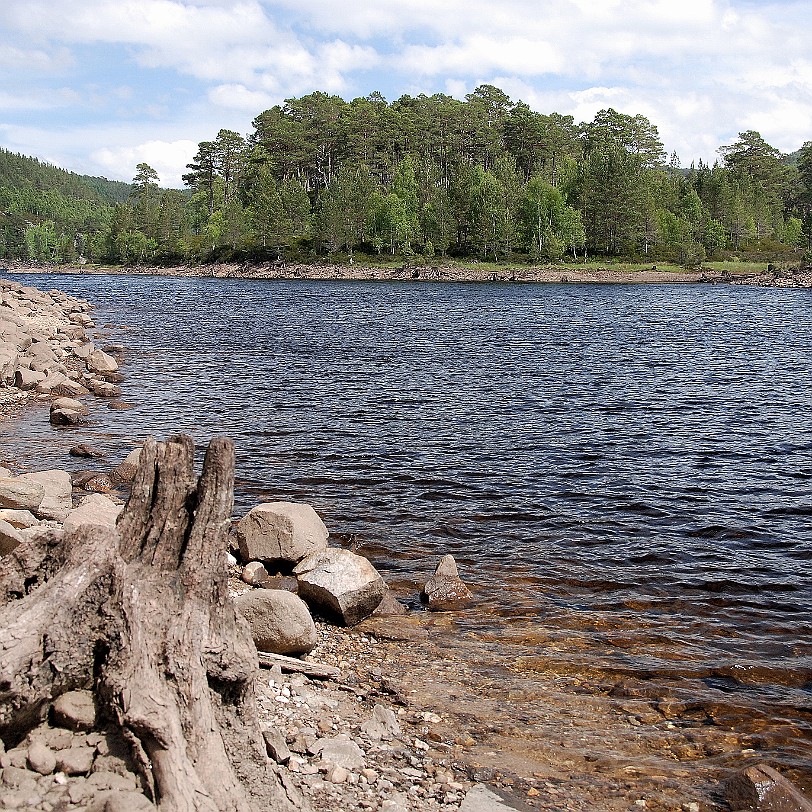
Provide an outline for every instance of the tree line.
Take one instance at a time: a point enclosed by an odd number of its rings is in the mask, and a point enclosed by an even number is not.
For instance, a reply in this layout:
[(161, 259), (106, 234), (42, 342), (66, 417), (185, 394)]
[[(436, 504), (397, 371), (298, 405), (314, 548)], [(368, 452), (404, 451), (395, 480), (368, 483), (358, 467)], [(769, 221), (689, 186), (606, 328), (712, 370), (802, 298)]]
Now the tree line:
[[(646, 118), (602, 109), (590, 122), (576, 123), (571, 116), (537, 113), (492, 85), (482, 85), (461, 101), (445, 95), (403, 96), (390, 104), (378, 92), (349, 102), (321, 91), (289, 100), (258, 115), (248, 137), (222, 128), (212, 140), (201, 142), (184, 178), (185, 190), (160, 188), (158, 174), (147, 164), (138, 164), (128, 200), (97, 208), (98, 220), (63, 224), (64, 240), (89, 260), (119, 262), (203, 262), (215, 259), (307, 259), (326, 257), (352, 260), (358, 251), (374, 257), (454, 257), (499, 261), (507, 259), (546, 262), (601, 256), (665, 259), (688, 265), (732, 253), (776, 256), (812, 247), (812, 140), (790, 157), (773, 148), (755, 131), (741, 132), (734, 143), (720, 148), (720, 160), (711, 166), (701, 162), (685, 170), (676, 155), (667, 156), (656, 126)], [(17, 249), (31, 252), (30, 240)]]

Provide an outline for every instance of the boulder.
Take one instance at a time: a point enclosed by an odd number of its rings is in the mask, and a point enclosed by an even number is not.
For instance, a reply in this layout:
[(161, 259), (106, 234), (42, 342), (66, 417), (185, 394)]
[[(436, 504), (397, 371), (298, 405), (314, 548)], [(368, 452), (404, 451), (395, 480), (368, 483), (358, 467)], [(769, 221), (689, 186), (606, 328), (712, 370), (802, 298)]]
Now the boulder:
[(237, 524), (237, 536), (240, 553), (243, 561), (257, 560), (267, 562), (281, 562), (295, 564), (312, 553), (325, 549), (327, 545), (328, 531), (316, 512), (308, 503), (274, 502), (261, 504), (251, 509)]
[(50, 423), (54, 426), (64, 426), (81, 425), (86, 423), (85, 413), (68, 409), (52, 409), (50, 413)]
[(135, 476), (140, 458), (141, 448), (139, 447), (129, 452), (124, 461), (117, 466), (113, 472), (114, 476), (118, 481), (126, 483), (132, 482)]
[(371, 614), (379, 604), (386, 588), (384, 580), (367, 559), (344, 549), (328, 548), (308, 555), (293, 569), (299, 583), (299, 594), (310, 606), (348, 626), (356, 625)]
[(51, 405), (51, 411), (58, 410), (69, 410), (78, 412), (85, 416), (89, 414), (87, 407), (82, 402), (77, 399), (65, 396), (55, 398)]
[(518, 807), (509, 802), (491, 789), (482, 784), (476, 784), (468, 790), (462, 803), (459, 808), (459, 812), (516, 812)]
[(4, 556), (14, 551), (19, 545), (23, 543), (24, 538), (17, 529), (4, 519), (0, 519), (0, 556)]
[(736, 812), (812, 812), (812, 802), (802, 794), (800, 790), (786, 778), (773, 768), (766, 764), (759, 764), (742, 770), (728, 780), (725, 789), (730, 808)]
[(97, 374), (104, 374), (116, 372), (118, 369), (118, 362), (111, 356), (99, 349), (91, 351), (87, 359), (87, 365), (89, 370)]
[(426, 583), (421, 593), (421, 599), (427, 604), (427, 608), (432, 611), (452, 611), (466, 608), (472, 604), (474, 596), (459, 577), (455, 559), (450, 555), (444, 555), (436, 567), (435, 574)]
[(41, 483), (29, 482), (18, 477), (0, 479), (0, 507), (36, 512), (45, 495), (45, 489)]
[(34, 526), (38, 524), (38, 519), (28, 510), (18, 510), (6, 508), (0, 508), (0, 519), (6, 522), (16, 529), (22, 529)]
[(122, 510), (122, 506), (118, 505), (110, 499), (101, 494), (94, 493), (83, 498), (77, 507), (70, 512), (64, 522), (63, 528), (66, 533), (72, 532), (81, 525), (94, 525), (110, 527), (115, 527), (118, 516)]
[(292, 593), (282, 590), (254, 589), (236, 598), (237, 608), (250, 625), (254, 641), (258, 650), (279, 654), (294, 655), (309, 653), (317, 644), (317, 634), (314, 622), (306, 605), (300, 598)]
[(69, 691), (57, 698), (52, 707), (53, 721), (54, 725), (76, 731), (91, 731), (96, 725), (96, 711), (92, 692), (83, 690)]
[(42, 484), (45, 490), (45, 496), (35, 512), (39, 519), (51, 519), (62, 522), (73, 508), (72, 499), (72, 485), (70, 473), (59, 470), (49, 470), (47, 471), (24, 474), (17, 478), (27, 481)]
[(365, 756), (363, 750), (345, 734), (340, 734), (330, 738), (323, 738), (316, 741), (311, 749), (314, 754), (320, 754), (323, 761), (329, 764), (342, 767), (348, 770), (359, 770), (365, 766)]
[(30, 369), (21, 368), (16, 371), (15, 378), (15, 386), (22, 390), (32, 390), (41, 382), (46, 378), (45, 373), (40, 372)]

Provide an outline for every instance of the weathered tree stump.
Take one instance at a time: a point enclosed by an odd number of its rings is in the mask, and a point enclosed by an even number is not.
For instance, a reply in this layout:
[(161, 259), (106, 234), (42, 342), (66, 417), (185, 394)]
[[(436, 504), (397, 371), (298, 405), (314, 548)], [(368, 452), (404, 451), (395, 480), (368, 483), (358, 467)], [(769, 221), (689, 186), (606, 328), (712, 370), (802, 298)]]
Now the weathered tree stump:
[(267, 758), (255, 704), (254, 679), (258, 672), (257, 654), (246, 623), (238, 617), (228, 593), (225, 534), (233, 504), (234, 449), (229, 439), (212, 440), (198, 481), (194, 474), (194, 444), (185, 435), (159, 443), (150, 438), (144, 445), (130, 498), (115, 531), (83, 527), (59, 541), (52, 537), (24, 545), (0, 561), (0, 735), (6, 743), (18, 743), (44, 716), (50, 703), (64, 691), (93, 688), (100, 717), (117, 726), (130, 745), (148, 794), (162, 811), (248, 812), (300, 808), (303, 803)]

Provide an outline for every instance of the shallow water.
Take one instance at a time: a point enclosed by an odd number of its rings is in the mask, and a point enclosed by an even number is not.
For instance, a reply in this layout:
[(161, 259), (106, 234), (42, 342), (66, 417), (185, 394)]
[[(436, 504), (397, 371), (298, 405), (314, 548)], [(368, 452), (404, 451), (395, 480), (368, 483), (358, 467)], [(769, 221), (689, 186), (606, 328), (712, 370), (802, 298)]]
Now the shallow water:
[(457, 622), (489, 651), (519, 653), (522, 669), (593, 669), (603, 682), (630, 677), (686, 692), (739, 720), (780, 719), (779, 731), (759, 743), (777, 759), (802, 769), (812, 732), (812, 587), (809, 572), (812, 544), (812, 292), (720, 286), (613, 286), (314, 282), (21, 275), (25, 284), (59, 288), (97, 303), (96, 321), (110, 339), (127, 346), (125, 396), (136, 407), (123, 413), (94, 408), (92, 426), (68, 432), (51, 430), (40, 408), (2, 425), (3, 455), (28, 468), (81, 466), (65, 454), (77, 441), (97, 445), (117, 459), (142, 436), (189, 432), (201, 445), (214, 434), (229, 434), (237, 442), (237, 511), (271, 499), (308, 500), (318, 509), (338, 541), (359, 543), (404, 597), (413, 598), (441, 553), (452, 552), (481, 602)]

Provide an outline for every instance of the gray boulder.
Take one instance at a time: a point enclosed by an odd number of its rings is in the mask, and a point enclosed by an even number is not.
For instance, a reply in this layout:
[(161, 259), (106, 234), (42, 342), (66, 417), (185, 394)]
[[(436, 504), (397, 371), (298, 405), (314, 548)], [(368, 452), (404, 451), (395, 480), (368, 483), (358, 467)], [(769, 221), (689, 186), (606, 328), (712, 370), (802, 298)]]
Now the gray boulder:
[(97, 374), (103, 374), (115, 372), (119, 369), (116, 359), (99, 349), (91, 351), (87, 359), (87, 365), (89, 370)]
[(437, 566), (435, 573), (426, 583), (421, 593), (421, 599), (426, 603), (429, 610), (436, 611), (452, 611), (465, 608), (473, 604), (474, 596), (460, 578), (454, 558), (450, 555), (444, 555)]
[(468, 790), (464, 799), (459, 808), (459, 812), (515, 812), (519, 808), (508, 802), (489, 788), (482, 784), (476, 784)]
[(58, 697), (52, 707), (53, 721), (54, 725), (76, 731), (88, 731), (94, 729), (96, 722), (96, 712), (93, 694), (89, 691), (78, 690), (65, 693)]
[(45, 495), (45, 489), (42, 484), (35, 482), (29, 482), (18, 477), (11, 478), (0, 478), (0, 507), (21, 510), (29, 510), (35, 513)]
[(306, 605), (298, 596), (283, 590), (255, 589), (236, 598), (237, 608), (250, 625), (254, 641), (258, 650), (279, 654), (294, 655), (309, 653), (317, 644), (317, 634), (314, 622)]
[(308, 503), (275, 502), (261, 504), (251, 509), (237, 524), (237, 538), (242, 561), (258, 560), (268, 562), (282, 562), (295, 564), (310, 554), (327, 548), (328, 531), (316, 512)]
[(310, 606), (348, 626), (354, 626), (370, 615), (381, 602), (386, 586), (384, 580), (368, 560), (347, 550), (336, 548), (328, 548), (322, 551), (310, 554), (293, 569), (299, 583), (299, 594)]
[(58, 410), (70, 410), (78, 412), (85, 416), (89, 414), (87, 407), (80, 401), (74, 398), (63, 396), (55, 399), (51, 405), (51, 411)]
[(46, 374), (31, 369), (21, 368), (16, 371), (15, 378), (15, 386), (23, 391), (33, 389), (46, 378)]
[(365, 755), (363, 750), (345, 734), (339, 734), (335, 737), (318, 739), (311, 748), (314, 754), (320, 754), (323, 761), (330, 764), (342, 767), (348, 770), (361, 770), (365, 765)]
[(63, 528), (66, 533), (72, 532), (81, 525), (92, 525), (110, 527), (115, 527), (118, 516), (122, 510), (122, 506), (117, 504), (103, 494), (93, 493), (83, 498), (77, 507), (70, 512), (64, 521)]
[(35, 512), (40, 519), (51, 519), (62, 522), (73, 508), (72, 499), (72, 484), (70, 474), (60, 470), (50, 470), (46, 471), (24, 474), (17, 478), (30, 482), (42, 484), (45, 490), (45, 496)]

